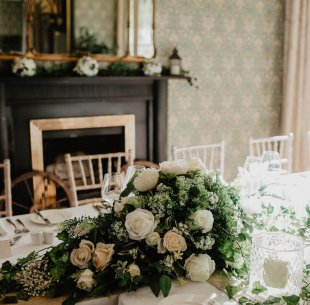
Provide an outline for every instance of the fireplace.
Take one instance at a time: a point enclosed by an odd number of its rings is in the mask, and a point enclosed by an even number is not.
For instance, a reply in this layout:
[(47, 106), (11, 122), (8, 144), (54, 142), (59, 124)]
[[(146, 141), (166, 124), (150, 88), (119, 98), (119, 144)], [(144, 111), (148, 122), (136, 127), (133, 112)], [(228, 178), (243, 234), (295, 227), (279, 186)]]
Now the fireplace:
[[(13, 176), (32, 170), (31, 160), (30, 129), (30, 120), (85, 117), (108, 115), (135, 115), (135, 121), (136, 159), (153, 161), (157, 163), (166, 159), (167, 125), (167, 78), (139, 77), (110, 77), (82, 78), (78, 77), (60, 78), (31, 78), (27, 79), (5, 78), (0, 79), (0, 86), (1, 144), (1, 159), (8, 156), (11, 160)], [(49, 131), (44, 134), (44, 147), (47, 151), (56, 144), (60, 148), (62, 141), (76, 143), (74, 138), (99, 143), (99, 138), (110, 137), (117, 143), (124, 135), (121, 128), (116, 127), (110, 130), (107, 135), (95, 128), (88, 130), (86, 135), (84, 130), (78, 128), (68, 131)], [(52, 160), (57, 151), (47, 158), (46, 163)], [(116, 149), (123, 147), (111, 144)], [(86, 153), (96, 152), (91, 150)], [(108, 151), (112, 146), (106, 148)]]

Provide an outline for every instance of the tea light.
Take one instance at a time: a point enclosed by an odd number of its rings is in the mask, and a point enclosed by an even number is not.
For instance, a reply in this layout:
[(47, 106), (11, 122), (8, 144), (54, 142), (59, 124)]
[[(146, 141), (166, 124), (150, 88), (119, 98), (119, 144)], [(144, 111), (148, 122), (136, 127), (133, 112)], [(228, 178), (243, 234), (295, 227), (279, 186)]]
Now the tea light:
[(264, 262), (263, 269), (263, 278), (266, 286), (272, 288), (282, 289), (286, 287), (288, 279), (289, 267), (288, 269), (289, 264), (288, 262), (270, 258), (266, 258)]
[(286, 233), (278, 232), (261, 232), (254, 235), (252, 239), (253, 240), (250, 263), (250, 290), (255, 282), (259, 282), (267, 289), (266, 295), (281, 296), (290, 295), (294, 294), (298, 295), (301, 291), (303, 272), (303, 256), (304, 244), (301, 238)]

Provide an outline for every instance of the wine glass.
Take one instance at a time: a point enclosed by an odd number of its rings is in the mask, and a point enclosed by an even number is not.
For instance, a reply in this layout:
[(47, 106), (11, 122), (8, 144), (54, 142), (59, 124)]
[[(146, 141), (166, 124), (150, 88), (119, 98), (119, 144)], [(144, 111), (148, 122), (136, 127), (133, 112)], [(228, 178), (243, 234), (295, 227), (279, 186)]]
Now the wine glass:
[(258, 173), (261, 167), (262, 161), (263, 160), (259, 157), (253, 156), (247, 156), (244, 165), (244, 169), (249, 173), (254, 175)]
[(120, 196), (122, 188), (122, 182), (123, 184), (122, 178), (120, 174), (115, 172), (111, 172), (113, 173), (109, 173), (105, 174), (101, 191), (101, 195), (104, 202), (111, 206), (113, 205), (114, 201), (118, 200)]
[(262, 162), (267, 162), (268, 164), (268, 171), (281, 171), (281, 160), (278, 152), (276, 151), (264, 151), (262, 155)]
[(126, 173), (123, 184), (122, 190), (126, 189), (127, 186), (129, 182), (136, 173), (141, 171), (145, 169), (145, 166), (139, 165), (133, 165), (128, 167)]

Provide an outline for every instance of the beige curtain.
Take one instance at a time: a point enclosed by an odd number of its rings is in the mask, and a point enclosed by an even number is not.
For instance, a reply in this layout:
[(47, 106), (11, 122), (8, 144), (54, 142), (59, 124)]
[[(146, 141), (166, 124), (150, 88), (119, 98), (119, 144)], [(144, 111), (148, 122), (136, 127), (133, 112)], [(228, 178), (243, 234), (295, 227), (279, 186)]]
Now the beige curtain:
[(302, 171), (308, 169), (308, 156), (307, 131), (310, 130), (310, 0), (286, 0), (285, 29), (284, 64), (283, 97), (283, 102), (281, 126), (282, 133), (287, 134), (290, 132), (294, 132), (294, 140), (293, 157), (294, 155), (293, 168), (294, 171)]

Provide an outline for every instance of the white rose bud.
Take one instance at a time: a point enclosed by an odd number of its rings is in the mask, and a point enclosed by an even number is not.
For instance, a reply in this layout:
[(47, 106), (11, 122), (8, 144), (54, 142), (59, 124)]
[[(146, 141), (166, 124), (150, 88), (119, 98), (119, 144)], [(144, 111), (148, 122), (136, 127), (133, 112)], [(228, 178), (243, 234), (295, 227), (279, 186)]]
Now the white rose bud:
[(211, 274), (215, 271), (215, 264), (214, 262), (209, 255), (205, 254), (200, 254), (197, 256), (193, 254), (188, 258), (186, 259), (184, 267), (186, 270), (186, 277), (193, 281), (202, 282), (206, 282), (209, 278)]
[(160, 236), (158, 232), (152, 232), (148, 234), (146, 238), (146, 244), (150, 246), (154, 246), (157, 245), (160, 239)]
[(135, 264), (130, 264), (128, 267), (128, 271), (130, 274), (132, 279), (133, 278), (136, 276), (139, 276), (141, 274), (139, 266)]
[(206, 233), (212, 230), (214, 220), (212, 212), (208, 210), (197, 210), (191, 217), (191, 218), (194, 222), (194, 226), (191, 228), (196, 229), (200, 228), (202, 229), (202, 233)]
[(139, 176), (135, 178), (133, 183), (135, 188), (139, 191), (141, 192), (145, 192), (153, 189), (157, 185), (159, 177), (159, 174), (157, 170), (153, 169), (149, 168), (151, 169), (146, 169), (141, 172)]
[(90, 269), (84, 269), (79, 275), (77, 279), (77, 287), (82, 290), (89, 292), (90, 292), (95, 285), (96, 283), (93, 277), (93, 273), (94, 274)]
[(144, 209), (138, 208), (132, 212), (127, 214), (126, 217), (125, 226), (130, 238), (134, 240), (141, 240), (147, 237), (148, 234), (155, 230), (156, 225), (155, 221), (154, 216), (150, 211)]
[(163, 239), (161, 238), (160, 238), (157, 245), (157, 252), (161, 254), (163, 254), (168, 250), (164, 247), (163, 243)]
[(124, 202), (123, 199), (125, 198), (120, 199), (122, 200), (116, 200), (114, 203), (114, 209), (115, 213), (119, 213), (123, 210), (124, 206)]

